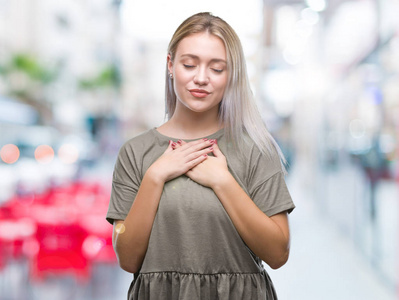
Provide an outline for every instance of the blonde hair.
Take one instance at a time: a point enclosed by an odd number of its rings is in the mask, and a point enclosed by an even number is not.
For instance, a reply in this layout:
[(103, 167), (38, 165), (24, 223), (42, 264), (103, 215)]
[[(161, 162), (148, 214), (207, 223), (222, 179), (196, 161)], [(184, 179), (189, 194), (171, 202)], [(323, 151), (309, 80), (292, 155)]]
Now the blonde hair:
[[(246, 134), (250, 137), (262, 153), (271, 156), (273, 152), (277, 151), (282, 166), (282, 170), (286, 172), (285, 167), (286, 161), (279, 146), (269, 132), (261, 117), (250, 88), (246, 67), (245, 59), (241, 43), (238, 36), (231, 26), (222, 19), (207, 12), (203, 12), (194, 15), (185, 20), (176, 30), (168, 46), (168, 52), (173, 62), (179, 44), (181, 40), (188, 36), (196, 33), (207, 32), (220, 38), (225, 45), (227, 58), (227, 64), (229, 73), (228, 81), (223, 98), (220, 104), (219, 111), (219, 122), (224, 126), (226, 137), (236, 148), (240, 154), (242, 154), (238, 145), (237, 141), (243, 141)], [(168, 66), (166, 66), (166, 113), (169, 120), (173, 116), (176, 106), (176, 95), (173, 86), (173, 82), (168, 73)]]

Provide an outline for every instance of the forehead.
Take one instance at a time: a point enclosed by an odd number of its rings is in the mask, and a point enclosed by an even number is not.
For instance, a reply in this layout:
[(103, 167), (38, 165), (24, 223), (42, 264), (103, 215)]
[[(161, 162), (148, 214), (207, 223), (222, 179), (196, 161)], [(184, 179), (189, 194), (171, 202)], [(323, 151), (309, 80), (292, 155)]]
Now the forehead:
[(225, 46), (222, 40), (218, 37), (214, 35), (207, 32), (203, 32), (190, 35), (181, 40), (177, 48), (176, 53), (176, 57), (187, 56), (195, 56), (201, 59), (202, 58), (207, 59), (205, 58), (213, 59), (222, 60), (226, 61), (226, 51)]

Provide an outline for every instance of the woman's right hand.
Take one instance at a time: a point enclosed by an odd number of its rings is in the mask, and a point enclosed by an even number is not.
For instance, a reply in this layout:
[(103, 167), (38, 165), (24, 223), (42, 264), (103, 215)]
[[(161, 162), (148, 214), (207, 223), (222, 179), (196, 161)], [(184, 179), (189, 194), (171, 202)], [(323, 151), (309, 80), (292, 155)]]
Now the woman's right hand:
[(165, 151), (150, 167), (147, 171), (150, 176), (163, 182), (166, 182), (184, 174), (189, 170), (208, 158), (208, 153), (213, 152), (208, 148), (213, 145), (214, 140), (202, 139), (194, 141), (189, 142), (182, 145), (175, 149), (176, 143), (170, 140), (168, 147)]

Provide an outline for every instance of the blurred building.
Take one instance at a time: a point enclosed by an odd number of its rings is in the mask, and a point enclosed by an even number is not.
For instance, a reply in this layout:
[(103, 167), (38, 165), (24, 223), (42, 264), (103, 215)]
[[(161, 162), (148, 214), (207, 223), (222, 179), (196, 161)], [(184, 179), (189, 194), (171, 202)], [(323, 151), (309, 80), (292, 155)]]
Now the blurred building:
[(398, 160), (399, 112), (398, 65), (399, 21), (394, 12), (399, 10), (399, 1), (280, 1), (264, 0), (263, 75), (263, 98), (281, 119), (276, 131), (283, 145), (288, 145), (290, 161), (302, 167), (303, 185), (311, 190), (322, 214), (333, 219), (337, 226), (351, 240), (361, 256), (371, 264), (382, 280), (394, 290), (398, 280), (398, 246), (399, 188), (397, 182), (399, 170)]
[[(5, 0), (0, 2), (0, 148), (2, 157), (0, 161), (1, 177), (8, 178), (1, 183), (2, 190), (0, 201), (5, 200), (16, 191), (17, 186), (24, 186), (30, 190), (42, 190), (56, 178), (69, 178), (79, 176), (80, 166), (88, 161), (93, 161), (105, 154), (115, 155), (114, 145), (119, 143), (117, 116), (120, 109), (120, 96), (119, 92), (120, 80), (119, 68), (120, 46), (120, 1), (114, 0), (88, 1)], [(41, 173), (43, 165), (38, 159), (36, 151), (40, 145), (50, 146), (52, 161), (46, 165), (46, 174)], [(3, 159), (7, 144), (16, 145), (15, 160)], [(72, 159), (65, 161), (65, 148)]]
[[(57, 125), (81, 129), (86, 125), (85, 120), (88, 115), (96, 117), (107, 115), (114, 111), (118, 96), (115, 90), (115, 79), (118, 68), (120, 26), (119, 25), (119, 11), (120, 1), (115, 0), (89, 1), (39, 1), (19, 0), (13, 1), (5, 0), (0, 2), (0, 64), (5, 70), (20, 56), (26, 57), (38, 64), (44, 70), (51, 70), (54, 78), (51, 82), (42, 82), (17, 68), (1, 78), (0, 90), (3, 94), (27, 89), (29, 93), (34, 92), (38, 95), (29, 101), (23, 98), (28, 104), (40, 107), (44, 106), (48, 107), (50, 116), (44, 116), (45, 121), (56, 120)], [(101, 89), (101, 93), (95, 92)]]

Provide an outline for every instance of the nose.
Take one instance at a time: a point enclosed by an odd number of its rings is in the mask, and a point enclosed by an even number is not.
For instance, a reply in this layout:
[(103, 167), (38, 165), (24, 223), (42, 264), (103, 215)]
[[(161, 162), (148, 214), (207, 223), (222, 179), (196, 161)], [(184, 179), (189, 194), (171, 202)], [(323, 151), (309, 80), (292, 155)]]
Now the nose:
[(206, 68), (199, 68), (197, 73), (195, 75), (193, 80), (195, 84), (201, 85), (205, 85), (209, 83), (209, 77), (207, 73)]

